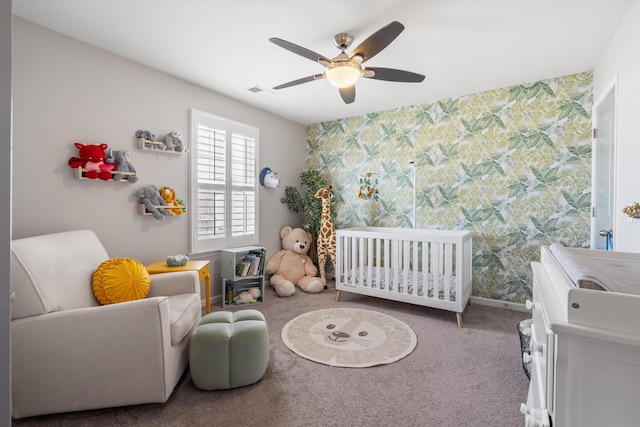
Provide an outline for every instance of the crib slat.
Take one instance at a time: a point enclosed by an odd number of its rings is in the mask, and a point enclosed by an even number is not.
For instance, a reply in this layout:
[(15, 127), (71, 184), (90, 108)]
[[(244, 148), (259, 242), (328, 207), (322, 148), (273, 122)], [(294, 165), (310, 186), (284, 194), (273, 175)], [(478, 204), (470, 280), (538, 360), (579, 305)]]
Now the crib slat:
[(350, 242), (351, 238), (345, 235), (343, 245), (344, 252), (343, 256), (344, 264), (344, 270), (347, 276), (345, 280), (349, 285), (353, 284), (352, 279), (353, 281), (350, 259)]
[(366, 283), (364, 273), (364, 252), (363, 248), (364, 242), (365, 237), (358, 237), (357, 240), (358, 261), (359, 275), (358, 274), (359, 280), (359, 286), (366, 286)]
[(340, 282), (344, 281), (344, 277), (343, 272), (344, 264), (342, 258), (343, 249), (343, 245), (342, 240), (345, 238), (342, 236), (336, 236), (336, 284)]
[(402, 282), (403, 286), (402, 288), (402, 292), (408, 294), (409, 286), (409, 282), (408, 277), (409, 279), (410, 259), (410, 245), (408, 240), (402, 240)]
[(428, 260), (429, 246), (427, 241), (421, 241), (422, 249), (422, 260), (421, 264), (422, 278), (422, 283), (423, 295), (426, 299), (430, 297), (429, 290), (429, 279), (428, 264)]
[(384, 250), (385, 282), (385, 289), (389, 290), (390, 286), (391, 286), (390, 279), (390, 269), (389, 267), (391, 266), (390, 261), (390, 240), (388, 239), (384, 239)]
[(352, 284), (357, 286), (358, 284), (357, 279), (357, 264), (356, 237), (351, 237), (350, 240), (350, 253), (351, 257), (350, 268), (350, 273), (352, 270), (353, 274), (353, 280)]
[(412, 277), (412, 292), (414, 295), (418, 295), (418, 281), (419, 271), (420, 271), (418, 262), (419, 248), (419, 241), (413, 241), (412, 265), (411, 269)]
[(440, 264), (440, 243), (436, 242), (431, 242), (431, 273), (433, 276), (433, 297), (436, 299), (440, 299), (440, 292), (438, 291), (440, 283), (440, 270), (438, 267)]
[(374, 281), (372, 276), (373, 268), (373, 239), (369, 237), (366, 238), (367, 242), (367, 279), (369, 287), (374, 287)]
[(379, 290), (381, 288), (380, 283), (381, 279), (382, 280), (380, 271), (381, 267), (381, 241), (380, 237), (375, 239), (376, 243), (376, 271), (375, 275), (377, 283), (376, 282), (376, 286)]
[(450, 290), (451, 280), (452, 256), (452, 244), (450, 243), (445, 244), (444, 265), (444, 299), (450, 302), (451, 298), (451, 294)]
[(341, 271), (344, 274), (343, 279), (344, 283), (350, 284), (350, 277), (349, 271), (350, 273), (348, 258), (348, 251), (349, 249), (348, 244), (349, 236), (342, 236), (339, 240), (341, 246), (339, 250), (341, 253), (342, 268)]

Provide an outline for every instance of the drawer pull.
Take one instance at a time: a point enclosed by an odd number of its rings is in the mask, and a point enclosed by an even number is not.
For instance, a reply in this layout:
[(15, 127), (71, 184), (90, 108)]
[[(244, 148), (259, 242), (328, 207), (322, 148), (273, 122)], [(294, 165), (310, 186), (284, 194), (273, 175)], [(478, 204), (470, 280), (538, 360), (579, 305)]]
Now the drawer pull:
[(529, 348), (530, 346), (530, 353), (537, 353), (535, 352), (543, 353), (543, 345), (541, 344), (539, 344), (532, 340), (530, 343)]
[(550, 427), (548, 420), (544, 420), (536, 419), (536, 415), (538, 415), (540, 411), (532, 410), (529, 406), (521, 402), (520, 409), (521, 414), (525, 415), (525, 427)]

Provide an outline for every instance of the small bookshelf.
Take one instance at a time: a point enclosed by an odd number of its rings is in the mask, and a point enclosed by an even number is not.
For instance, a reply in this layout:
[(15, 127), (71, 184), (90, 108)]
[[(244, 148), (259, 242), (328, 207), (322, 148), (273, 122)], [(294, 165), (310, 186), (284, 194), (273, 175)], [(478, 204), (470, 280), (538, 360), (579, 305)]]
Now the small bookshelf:
[[(246, 306), (264, 301), (264, 270), (267, 256), (266, 249), (260, 246), (247, 246), (237, 248), (227, 249), (221, 252), (222, 299), (223, 303), (223, 307), (228, 307), (241, 305)], [(252, 302), (241, 304), (236, 304), (236, 298), (243, 292), (255, 287), (259, 288), (261, 295)]]

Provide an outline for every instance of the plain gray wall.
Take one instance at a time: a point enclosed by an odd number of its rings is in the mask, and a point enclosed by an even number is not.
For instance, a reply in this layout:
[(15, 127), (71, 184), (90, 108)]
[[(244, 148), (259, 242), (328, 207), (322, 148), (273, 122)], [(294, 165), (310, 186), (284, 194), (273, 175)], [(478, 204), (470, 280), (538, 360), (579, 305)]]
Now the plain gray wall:
[[(160, 220), (137, 214), (136, 190), (150, 184), (173, 187), (179, 199), (188, 200), (188, 155), (172, 155), (138, 150), (134, 134), (138, 128), (162, 135), (172, 130), (182, 131), (186, 142), (189, 132), (189, 109), (194, 108), (260, 128), (259, 169), (267, 166), (281, 175), (281, 185), (278, 189), (259, 188), (259, 241), (271, 254), (280, 249), (279, 230), (285, 225), (300, 225), (300, 218), (291, 213), (280, 201), (286, 185), (299, 186), (299, 175), (305, 164), (305, 127), (97, 48), (21, 19), (14, 18), (14, 157), (13, 238), (84, 228), (95, 230), (111, 257), (133, 257), (146, 264), (188, 251), (188, 215)], [(76, 180), (67, 161), (79, 151), (72, 144), (76, 142), (99, 144), (105, 142), (112, 148), (130, 150), (133, 163), (140, 180), (134, 184), (114, 182)], [(220, 294), (218, 256), (211, 253), (212, 295)]]
[(11, 425), (10, 396), (11, 385), (10, 366), (11, 347), (10, 342), (10, 252), (11, 230), (11, 129), (12, 99), (11, 92), (12, 80), (11, 76), (12, 66), (11, 58), (12, 44), (12, 2), (0, 2), (0, 201), (0, 255), (0, 425)]

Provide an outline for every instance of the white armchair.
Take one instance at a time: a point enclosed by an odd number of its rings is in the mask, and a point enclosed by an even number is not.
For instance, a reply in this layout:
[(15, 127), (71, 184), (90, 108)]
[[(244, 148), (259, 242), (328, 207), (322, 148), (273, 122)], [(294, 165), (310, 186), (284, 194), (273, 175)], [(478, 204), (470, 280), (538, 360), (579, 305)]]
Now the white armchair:
[(11, 283), (16, 298), (12, 304), (11, 340), (12, 354), (12, 416), (18, 418), (44, 414), (167, 401), (186, 367), (188, 362), (188, 346), (191, 336), (201, 317), (200, 288), (197, 271), (152, 275), (150, 292), (145, 299), (102, 306), (95, 298), (91, 287), (93, 271), (109, 257), (94, 231), (80, 230), (14, 240), (12, 244)]

